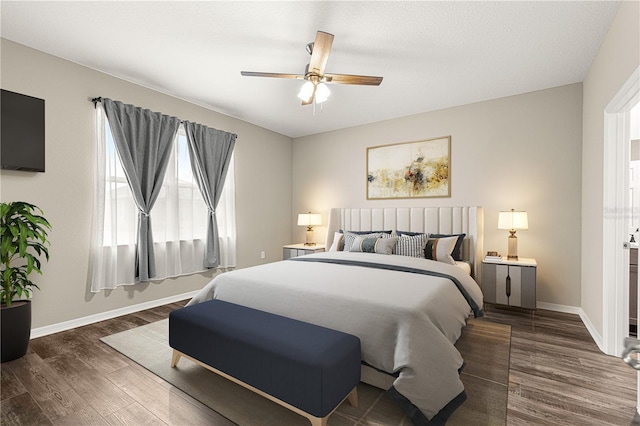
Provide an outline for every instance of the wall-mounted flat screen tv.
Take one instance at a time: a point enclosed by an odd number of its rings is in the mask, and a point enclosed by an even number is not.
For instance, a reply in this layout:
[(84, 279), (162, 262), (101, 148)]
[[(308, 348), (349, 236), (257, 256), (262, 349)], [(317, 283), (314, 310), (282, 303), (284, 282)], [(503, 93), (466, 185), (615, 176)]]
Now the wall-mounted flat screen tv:
[(2, 89), (0, 93), (0, 164), (2, 169), (45, 172), (45, 100), (17, 93)]

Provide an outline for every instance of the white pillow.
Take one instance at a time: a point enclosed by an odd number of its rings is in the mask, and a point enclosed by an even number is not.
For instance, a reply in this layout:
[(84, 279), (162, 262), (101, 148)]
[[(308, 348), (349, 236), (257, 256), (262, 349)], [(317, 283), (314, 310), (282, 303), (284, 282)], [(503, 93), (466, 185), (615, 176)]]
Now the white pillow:
[(330, 252), (334, 252), (339, 251), (339, 244), (344, 235), (343, 233), (339, 232), (335, 232), (332, 244), (329, 250)]
[(443, 238), (429, 239), (424, 250), (424, 254), (427, 259), (435, 260), (441, 262), (455, 265), (456, 263), (452, 256), (452, 253), (455, 247), (458, 237), (456, 236)]

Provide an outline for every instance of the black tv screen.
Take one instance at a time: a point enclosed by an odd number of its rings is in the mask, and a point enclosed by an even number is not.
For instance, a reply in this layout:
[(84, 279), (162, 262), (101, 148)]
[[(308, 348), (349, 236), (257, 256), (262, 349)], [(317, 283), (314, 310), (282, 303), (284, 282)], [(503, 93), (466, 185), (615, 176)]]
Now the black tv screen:
[(2, 89), (0, 95), (0, 164), (2, 169), (45, 172), (45, 100), (9, 91)]

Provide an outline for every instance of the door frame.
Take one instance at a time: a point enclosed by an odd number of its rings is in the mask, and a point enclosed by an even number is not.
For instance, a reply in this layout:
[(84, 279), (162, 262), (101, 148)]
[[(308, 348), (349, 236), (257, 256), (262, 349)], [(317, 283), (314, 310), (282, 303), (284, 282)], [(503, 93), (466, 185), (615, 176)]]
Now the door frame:
[(640, 102), (640, 67), (638, 67), (608, 104), (604, 112), (604, 166), (603, 187), (604, 193), (603, 230), (603, 349), (606, 354), (620, 357), (623, 350), (623, 339), (628, 336), (629, 301), (629, 250), (622, 247), (627, 240), (630, 204), (629, 195), (629, 152), (630, 148), (629, 135), (629, 112), (633, 106)]

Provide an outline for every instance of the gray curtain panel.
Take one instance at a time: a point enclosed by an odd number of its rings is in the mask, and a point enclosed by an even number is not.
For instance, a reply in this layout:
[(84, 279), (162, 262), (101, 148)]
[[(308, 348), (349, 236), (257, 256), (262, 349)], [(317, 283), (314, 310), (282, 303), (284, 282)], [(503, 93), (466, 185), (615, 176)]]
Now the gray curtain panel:
[(206, 248), (204, 263), (204, 268), (214, 268), (219, 266), (219, 244), (218, 229), (215, 210), (220, 198), (231, 158), (235, 144), (236, 135), (186, 121), (184, 123), (193, 173), (205, 202), (209, 210), (208, 217)]
[(179, 119), (103, 97), (102, 102), (120, 159), (138, 209), (138, 231), (136, 253), (136, 280), (147, 281), (155, 276), (155, 258), (151, 224), (149, 215), (161, 189), (171, 152), (172, 145), (180, 123)]

